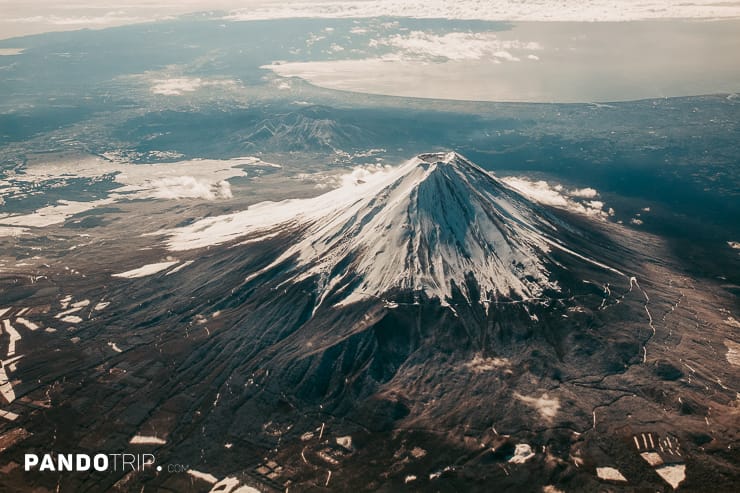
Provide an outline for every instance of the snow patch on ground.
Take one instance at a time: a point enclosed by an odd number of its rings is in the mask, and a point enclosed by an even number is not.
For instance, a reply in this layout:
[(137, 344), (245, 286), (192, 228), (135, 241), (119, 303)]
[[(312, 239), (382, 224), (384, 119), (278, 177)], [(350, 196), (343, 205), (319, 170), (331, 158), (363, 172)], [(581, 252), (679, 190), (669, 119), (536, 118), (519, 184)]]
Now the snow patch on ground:
[(191, 469), (189, 469), (188, 474), (197, 479), (199, 479), (211, 484), (214, 484), (218, 482), (218, 479), (214, 476), (210, 474)]
[(686, 464), (676, 464), (674, 465), (669, 465), (658, 468), (654, 470), (668, 483), (675, 489), (685, 480), (686, 474), (685, 475), (686, 468)]
[(21, 340), (21, 336), (16, 329), (12, 325), (9, 320), (3, 320), (3, 327), (8, 334), (9, 338), (7, 356), (10, 357), (14, 356), (16, 351), (16, 345), (19, 340)]
[(146, 445), (162, 445), (166, 444), (166, 441), (162, 439), (154, 436), (135, 435), (137, 436), (132, 437), (129, 443), (131, 444)]
[(131, 279), (144, 277), (158, 273), (178, 263), (180, 261), (176, 260), (174, 261), (168, 261), (144, 265), (144, 266), (121, 273), (112, 274), (113, 277), (126, 278)]
[(187, 267), (192, 264), (195, 261), (189, 260), (188, 261), (184, 262), (166, 273), (165, 275), (168, 276), (173, 274)]
[[(7, 214), (0, 214), (0, 222), (4, 225), (8, 225), (20, 227), (45, 227), (56, 224), (63, 223), (69, 217), (94, 208), (100, 207), (114, 203), (114, 200), (110, 198), (86, 202), (59, 200), (56, 205), (52, 205), (41, 208), (32, 213), (15, 215)], [(14, 228), (3, 228), (0, 233), (13, 233)]]
[(6, 371), (5, 367), (0, 365), (0, 393), (10, 404), (14, 401), (16, 397), (14, 392), (12, 383), (10, 381)]
[(0, 410), (0, 417), (1, 417), (8, 420), (9, 421), (13, 421), (17, 420), (18, 417), (20, 417), (19, 415), (10, 411)]
[(101, 311), (108, 307), (110, 304), (110, 302), (100, 302), (96, 304), (94, 308), (95, 311)]
[(600, 479), (610, 481), (627, 482), (627, 480), (618, 469), (610, 467), (597, 467), (596, 470), (597, 475)]
[(240, 481), (235, 477), (228, 477), (213, 485), (210, 491), (212, 493), (261, 493), (258, 489), (245, 485), (240, 485)]
[(734, 366), (740, 366), (740, 343), (738, 343), (728, 339), (725, 339), (724, 343), (727, 348), (726, 358), (729, 363)]
[(656, 452), (644, 452), (639, 455), (645, 460), (645, 461), (653, 467), (656, 467), (663, 464), (663, 461), (660, 455)]
[(22, 325), (28, 329), (32, 331), (38, 330), (39, 326), (35, 323), (24, 318), (20, 317), (16, 319), (16, 322)]

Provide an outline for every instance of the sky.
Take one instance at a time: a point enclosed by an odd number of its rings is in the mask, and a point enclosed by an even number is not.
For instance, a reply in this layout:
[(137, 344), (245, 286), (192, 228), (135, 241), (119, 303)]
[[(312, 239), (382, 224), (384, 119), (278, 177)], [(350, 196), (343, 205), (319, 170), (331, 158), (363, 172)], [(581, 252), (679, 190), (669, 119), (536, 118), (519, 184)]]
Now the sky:
[(161, 20), (188, 13), (208, 11), (223, 11), (225, 18), (232, 21), (299, 17), (335, 18), (387, 16), (435, 18), (495, 20), (580, 21), (618, 21), (663, 18), (740, 18), (740, 0), (503, 0), (495, 2), (488, 0), (405, 0), (321, 0), (317, 1), (289, 0), (102, 0), (94, 1), (52, 0), (0, 0), (0, 39), (4, 39), (46, 32), (87, 28), (96, 29), (128, 24)]

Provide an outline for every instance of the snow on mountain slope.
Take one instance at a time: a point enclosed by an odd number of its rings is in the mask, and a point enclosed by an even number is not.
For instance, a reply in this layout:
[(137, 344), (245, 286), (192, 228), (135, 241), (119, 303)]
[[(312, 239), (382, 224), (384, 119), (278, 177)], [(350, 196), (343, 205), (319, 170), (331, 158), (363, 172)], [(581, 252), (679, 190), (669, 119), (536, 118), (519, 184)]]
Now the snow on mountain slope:
[(548, 252), (555, 247), (604, 268), (610, 268), (569, 250), (555, 239), (557, 230), (543, 210), (485, 171), (456, 153), (422, 154), (398, 167), (346, 182), (342, 187), (315, 198), (256, 204), (245, 211), (202, 220), (186, 227), (169, 231), (169, 249), (186, 250), (224, 243), (242, 237), (245, 245), (287, 233), (296, 239), (271, 264), (246, 278), (250, 280), (280, 267), (288, 270), (292, 282), (315, 278), (320, 302), (329, 294), (337, 294), (342, 304), (358, 301), (367, 296), (379, 297), (394, 290), (421, 292), (444, 303), (451, 298), (455, 287), (470, 302), (475, 297), (467, 281), (474, 278), (480, 290), (480, 298), (535, 298), (559, 287), (550, 278)]

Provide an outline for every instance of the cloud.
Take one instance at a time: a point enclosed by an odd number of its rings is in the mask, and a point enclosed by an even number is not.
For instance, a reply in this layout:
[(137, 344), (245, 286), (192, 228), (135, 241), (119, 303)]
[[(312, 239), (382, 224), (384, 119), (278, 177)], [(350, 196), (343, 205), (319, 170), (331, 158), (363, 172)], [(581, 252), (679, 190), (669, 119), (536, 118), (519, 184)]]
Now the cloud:
[(489, 59), (507, 61), (520, 61), (519, 57), (511, 53), (512, 50), (523, 51), (534, 51), (543, 49), (542, 45), (537, 42), (524, 42), (517, 40), (504, 40), (499, 38), (496, 33), (490, 32), (454, 32), (441, 35), (420, 31), (413, 31), (403, 35), (398, 34), (379, 39), (373, 39), (368, 43), (371, 48), (384, 47), (390, 47), (398, 57), (410, 60), (425, 60), (439, 58), (456, 61)]
[(193, 92), (202, 86), (201, 79), (174, 78), (174, 79), (155, 80), (151, 88), (151, 92), (155, 94), (168, 95), (181, 95), (185, 92)]
[(236, 86), (236, 82), (230, 79), (216, 80), (210, 80), (198, 78), (186, 78), (154, 79), (150, 91), (154, 94), (170, 96), (178, 96), (188, 92), (192, 92), (205, 87), (220, 87), (224, 88)]
[(84, 3), (55, 0), (28, 0), (20, 1), (0, 0), (0, 37), (12, 37), (58, 30), (87, 28), (102, 28), (133, 23), (157, 21), (188, 13), (210, 11), (227, 11), (226, 20), (238, 21), (295, 18), (350, 18), (399, 17), (496, 21), (619, 21), (668, 18), (680, 19), (695, 18), (740, 18), (740, 3), (712, 0), (621, 0), (617, 2), (609, 0), (529, 0), (525, 2), (520, 0), (459, 0), (454, 2), (439, 0), (321, 0), (317, 1), (299, 0), (251, 0), (245, 5), (244, 0), (187, 0), (161, 2), (148, 0), (102, 0)]
[(180, 176), (176, 177), (169, 177), (151, 182), (151, 190), (144, 194), (150, 197), (160, 199), (181, 199), (186, 198), (211, 200), (232, 198), (232, 194), (230, 186), (228, 182), (223, 180), (216, 183), (212, 183), (206, 180), (199, 180), (191, 176)]
[(568, 189), (559, 184), (551, 184), (546, 181), (534, 181), (524, 177), (501, 177), (503, 182), (529, 199), (539, 203), (593, 217), (605, 219), (614, 214), (614, 210), (606, 207), (602, 201), (596, 200), (586, 200), (598, 197), (598, 191), (592, 188), (574, 189)]
[[(351, 171), (338, 173), (332, 172), (301, 173), (294, 176), (303, 183), (310, 183), (314, 184), (314, 188), (321, 190), (360, 185), (368, 181), (378, 177), (385, 173), (391, 172), (394, 168), (388, 165), (374, 164), (366, 164), (353, 167)], [(381, 149), (373, 149), (347, 156), (349, 159), (367, 157), (371, 156), (376, 153), (384, 150)]]
[(573, 197), (584, 198), (594, 198), (598, 196), (598, 192), (592, 188), (585, 188), (581, 189), (575, 189), (569, 191), (569, 195)]
[(107, 27), (115, 25), (136, 23), (148, 20), (147, 18), (129, 15), (122, 11), (112, 11), (102, 15), (88, 16), (71, 16), (49, 15), (40, 15), (15, 18), (11, 20), (17, 23), (40, 24), (47, 24), (53, 26), (86, 27)]
[(509, 52), (504, 50), (494, 52), (493, 57), (496, 59), (501, 60), (518, 62), (520, 59)]
[(539, 397), (526, 396), (518, 393), (514, 393), (514, 396), (519, 400), (528, 406), (538, 411), (542, 418), (549, 422), (553, 420), (557, 414), (560, 408), (560, 404), (559, 399), (555, 397), (551, 398), (546, 393)]
[(623, 21), (630, 20), (740, 17), (740, 4), (733, 2), (719, 2), (715, 0), (694, 0), (690, 3), (683, 0), (621, 0), (617, 2), (606, 0), (566, 0), (562, 1), (550, 0), (505, 0), (494, 2), (487, 0), (460, 0), (453, 2), (441, 0), (378, 0), (374, 1), (360, 0), (334, 0), (312, 1), (301, 0), (280, 2), (256, 2), (248, 8), (236, 8), (226, 18), (230, 20), (240, 21), (285, 18), (358, 18), (391, 17), (502, 21)]
[[(87, 202), (59, 200), (55, 203), (26, 214), (0, 214), (0, 236), (15, 236), (24, 232), (23, 227), (44, 227), (62, 223), (72, 216), (88, 210), (129, 200), (157, 199), (162, 200), (195, 199), (212, 201), (232, 198), (232, 192), (228, 179), (246, 174), (241, 168), (245, 166), (276, 166), (252, 157), (244, 157), (227, 160), (198, 159), (183, 161), (152, 164), (132, 164), (125, 161), (120, 154), (115, 152), (105, 154), (106, 159), (94, 157), (64, 160), (58, 159), (48, 163), (41, 163), (27, 166), (23, 174), (7, 177), (5, 183), (19, 189), (32, 189), (53, 182), (59, 186), (64, 186), (66, 180), (85, 178), (93, 180), (112, 179), (120, 186), (101, 199)], [(176, 154), (163, 152), (162, 156), (171, 156)]]
[(273, 84), (276, 88), (277, 89), (282, 91), (286, 90), (290, 90), (292, 87), (290, 81), (289, 81), (285, 79), (274, 79)]

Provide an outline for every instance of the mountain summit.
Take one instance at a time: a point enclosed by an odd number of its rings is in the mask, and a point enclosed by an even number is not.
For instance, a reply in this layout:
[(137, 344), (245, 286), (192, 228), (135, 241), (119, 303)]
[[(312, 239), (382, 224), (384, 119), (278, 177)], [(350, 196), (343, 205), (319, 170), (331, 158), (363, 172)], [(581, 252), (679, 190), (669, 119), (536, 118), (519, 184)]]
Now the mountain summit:
[(558, 290), (557, 282), (551, 280), (549, 253), (553, 247), (578, 256), (557, 239), (557, 223), (544, 209), (527, 199), (481, 168), (454, 152), (421, 154), (398, 167), (350, 175), (339, 188), (315, 198), (256, 204), (243, 212), (203, 220), (171, 233), (170, 248), (184, 250), (223, 242), (242, 237), (251, 242), (282, 236), (292, 241), (275, 260), (246, 278), (250, 280), (279, 271), (287, 272), (291, 281), (316, 280), (319, 307), (330, 294), (333, 304), (347, 304), (369, 297), (385, 297), (390, 293), (401, 291), (437, 298), (444, 304), (459, 294), (470, 302), (501, 298), (526, 299), (540, 297), (545, 290)]

